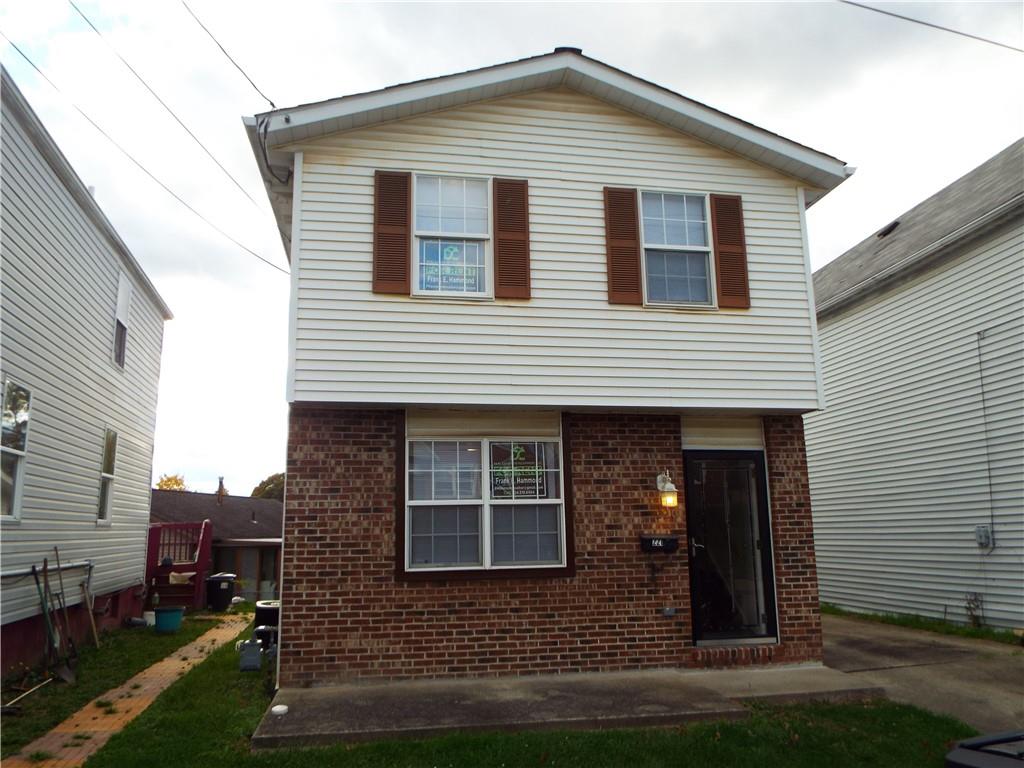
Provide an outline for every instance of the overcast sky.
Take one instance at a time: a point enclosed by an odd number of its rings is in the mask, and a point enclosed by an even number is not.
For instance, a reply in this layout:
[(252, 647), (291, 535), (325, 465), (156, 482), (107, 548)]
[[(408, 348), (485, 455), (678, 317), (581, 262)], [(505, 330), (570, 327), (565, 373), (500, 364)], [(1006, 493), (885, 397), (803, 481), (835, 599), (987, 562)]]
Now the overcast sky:
[[(581, 46), (586, 54), (856, 165), (858, 173), (809, 211), (812, 266), (819, 268), (930, 194), (962, 175), (1024, 134), (1024, 55), (839, 3), (562, 4), (375, 4), (188, 1), (190, 6), (275, 104), (284, 107), (548, 52), (558, 45)], [(166, 325), (153, 475), (182, 472), (192, 490), (213, 490), (221, 474), (230, 492), (247, 495), (260, 479), (284, 468), (287, 412), (285, 386), (288, 279), (224, 240), (163, 192), (106, 142), (68, 104), (72, 99), (166, 183), (228, 233), (281, 266), (287, 263), (240, 119), (268, 108), (178, 2), (78, 2), (81, 9), (257, 200), (255, 206), (230, 182), (146, 92), (65, 0), (3, 1), (0, 5), (0, 30), (26, 51), (64, 92), (60, 97), (5, 44), (3, 62), (173, 310), (176, 317)], [(1022, 3), (884, 3), (887, 9), (1024, 48)]]

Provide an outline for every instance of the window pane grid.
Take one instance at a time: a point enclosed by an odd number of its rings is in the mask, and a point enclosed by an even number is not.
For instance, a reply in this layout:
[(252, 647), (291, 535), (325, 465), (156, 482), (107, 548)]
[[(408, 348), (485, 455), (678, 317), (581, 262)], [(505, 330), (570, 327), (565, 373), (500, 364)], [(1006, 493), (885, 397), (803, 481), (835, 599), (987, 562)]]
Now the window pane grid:
[(710, 293), (709, 254), (701, 252), (677, 251), (670, 251), (647, 249), (645, 253), (645, 274), (647, 289), (647, 300), (653, 302), (707, 304), (711, 301)]
[(649, 192), (642, 192), (643, 235), (645, 245), (673, 247), (708, 248), (706, 207), (704, 196), (695, 195)]
[(416, 232), (427, 233), (475, 235), (486, 237), (489, 231), (488, 222), (488, 209), (487, 180), (481, 179), (429, 176), (417, 175), (416, 180)]
[(416, 565), (443, 566), (448, 565), (479, 565), (482, 561), (480, 555), (480, 506), (461, 505), (457, 506), (442, 506), (414, 507), (410, 509), (411, 532), (410, 563)]
[[(536, 440), (427, 440), (409, 440), (407, 477), (407, 559), (409, 568), (422, 569), (560, 566), (563, 562), (563, 513), (558, 441)], [(472, 478), (475, 505), (467, 505), (465, 497), (454, 498), (452, 490), (463, 476)], [(489, 479), (485, 487), (480, 485), (481, 476)], [(464, 515), (472, 509), (472, 521)]]
[(422, 291), (477, 294), (486, 292), (486, 266), (483, 242), (464, 239), (420, 238), (418, 252), (418, 289)]

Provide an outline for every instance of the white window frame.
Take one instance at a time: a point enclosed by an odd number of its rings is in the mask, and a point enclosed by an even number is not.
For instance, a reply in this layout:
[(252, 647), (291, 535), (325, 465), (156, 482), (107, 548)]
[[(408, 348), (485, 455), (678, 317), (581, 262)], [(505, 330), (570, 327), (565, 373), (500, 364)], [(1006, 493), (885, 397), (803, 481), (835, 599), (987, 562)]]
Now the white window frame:
[[(115, 487), (118, 445), (120, 434), (115, 430), (108, 427), (104, 429), (101, 453), (100, 480), (100, 490), (97, 505), (97, 512), (96, 525), (106, 527), (111, 525), (112, 501)], [(114, 472), (108, 473), (104, 471), (104, 460), (108, 433), (114, 433), (114, 447), (113, 468)], [(104, 499), (103, 488), (106, 487), (106, 495)]]
[[(441, 435), (436, 437), (420, 436), (406, 439), (404, 470), (404, 571), (411, 573), (481, 571), (507, 571), (564, 569), (568, 566), (567, 555), (565, 491), (565, 471), (562, 438), (550, 436), (536, 437), (529, 436), (495, 437)], [(411, 526), (411, 509), (416, 506), (479, 506), (481, 510), (480, 532), (481, 540), (481, 565), (414, 566), (411, 562), (412, 537)], [(427, 500), (411, 500), (409, 479), (411, 462), (411, 445), (415, 442), (479, 442), (481, 446), (481, 499)], [(559, 509), (559, 563), (493, 565), (492, 560), (492, 540), (491, 509), (492, 503), (497, 506), (516, 505), (557, 505)], [(532, 442), (555, 443), (559, 462), (559, 499), (492, 499), (490, 493), (490, 444), (504, 442)]]
[(0, 393), (0, 409), (5, 404), (7, 388), (10, 384), (15, 384), (28, 392), (29, 428), (25, 438), (25, 448), (20, 450), (0, 445), (0, 452), (16, 456), (16, 469), (13, 487), (13, 494), (11, 510), (11, 515), (0, 514), (0, 522), (8, 524), (20, 522), (21, 518), (21, 507), (24, 482), (24, 476), (31, 434), (32, 412), (32, 389), (6, 377), (3, 381), (3, 387)]
[[(711, 225), (710, 193), (700, 192), (648, 188), (638, 189), (637, 200), (641, 242), (641, 266), (644, 306), (658, 308), (697, 310), (717, 310), (717, 281)], [(648, 300), (648, 284), (646, 264), (648, 247), (652, 250), (687, 252), (707, 252), (708, 258), (709, 303), (659, 301)], [(704, 202), (705, 220), (705, 238), (708, 246), (685, 246), (647, 243), (643, 210), (643, 193), (667, 195), (680, 195), (702, 198)]]
[[(132, 283), (126, 272), (119, 272), (117, 298), (116, 300), (111, 351), (111, 361), (116, 369), (123, 371), (127, 364), (128, 339), (130, 332), (130, 310), (134, 292)], [(119, 323), (125, 327), (124, 361), (117, 361), (117, 331)]]
[[(433, 172), (418, 172), (413, 174), (412, 185), (412, 230), (411, 249), (413, 265), (410, 296), (421, 298), (463, 299), (476, 301), (494, 299), (493, 220), (493, 177), (480, 175)], [(487, 185), (487, 218), (488, 232), (470, 234), (448, 233), (425, 230), (419, 230), (417, 226), (417, 198), (418, 178), (422, 176), (485, 181)], [(468, 240), (482, 243), (484, 249), (485, 275), (485, 290), (481, 292), (428, 291), (420, 289), (420, 239), (435, 239)]]

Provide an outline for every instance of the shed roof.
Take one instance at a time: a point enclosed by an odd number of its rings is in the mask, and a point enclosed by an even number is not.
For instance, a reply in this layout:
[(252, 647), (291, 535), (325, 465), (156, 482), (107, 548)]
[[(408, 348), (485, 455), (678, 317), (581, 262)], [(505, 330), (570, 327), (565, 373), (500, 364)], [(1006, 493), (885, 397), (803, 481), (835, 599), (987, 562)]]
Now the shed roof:
[(715, 145), (803, 182), (808, 206), (846, 179), (854, 171), (842, 161), (587, 56), (575, 48), (556, 48), (553, 52), (473, 70), (391, 86), (384, 89), (274, 110), (243, 119), (287, 250), (290, 246), (291, 190), (287, 180), (291, 159), (289, 147), (324, 135), (491, 99), (562, 86), (575, 90)]
[(858, 301), (928, 263), (940, 253), (948, 252), (950, 246), (964, 242), (1019, 211), (1024, 201), (1024, 137), (959, 179), (917, 205), (816, 272), (813, 277), (818, 316), (822, 317)]
[(271, 539), (279, 543), (282, 536), (283, 503), (275, 499), (270, 499), (225, 495), (219, 504), (217, 494), (153, 489), (150, 519), (151, 523), (201, 522), (208, 519), (213, 523), (213, 542), (242, 539)]

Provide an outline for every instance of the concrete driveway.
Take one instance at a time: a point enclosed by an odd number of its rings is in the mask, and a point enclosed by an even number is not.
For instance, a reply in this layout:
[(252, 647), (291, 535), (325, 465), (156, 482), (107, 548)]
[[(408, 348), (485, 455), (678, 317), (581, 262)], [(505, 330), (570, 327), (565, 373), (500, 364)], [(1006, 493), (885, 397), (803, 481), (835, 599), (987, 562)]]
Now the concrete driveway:
[(1024, 648), (990, 641), (959, 638), (868, 621), (825, 615), (823, 621), (826, 665), (854, 675), (868, 685), (883, 687), (891, 699), (953, 716), (986, 733), (1024, 727)]

